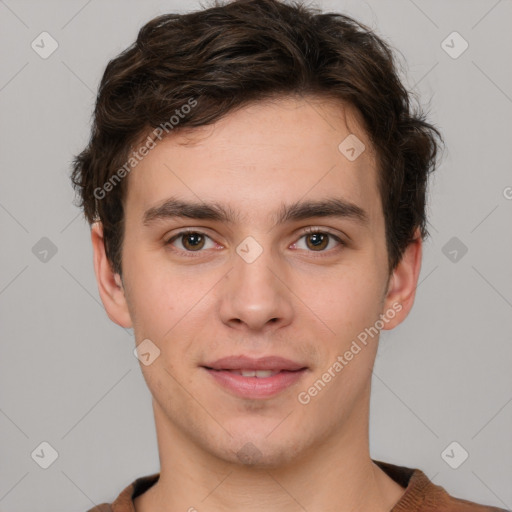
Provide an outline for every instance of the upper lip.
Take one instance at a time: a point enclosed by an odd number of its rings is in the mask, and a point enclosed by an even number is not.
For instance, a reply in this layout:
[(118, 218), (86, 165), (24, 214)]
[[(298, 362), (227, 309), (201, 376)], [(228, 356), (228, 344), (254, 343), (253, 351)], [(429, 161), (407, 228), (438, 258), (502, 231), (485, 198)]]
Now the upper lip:
[(288, 359), (277, 356), (269, 356), (256, 359), (241, 355), (242, 356), (229, 356), (204, 365), (204, 367), (219, 370), (271, 370), (275, 371), (282, 370), (294, 371), (306, 368), (306, 366), (295, 362)]

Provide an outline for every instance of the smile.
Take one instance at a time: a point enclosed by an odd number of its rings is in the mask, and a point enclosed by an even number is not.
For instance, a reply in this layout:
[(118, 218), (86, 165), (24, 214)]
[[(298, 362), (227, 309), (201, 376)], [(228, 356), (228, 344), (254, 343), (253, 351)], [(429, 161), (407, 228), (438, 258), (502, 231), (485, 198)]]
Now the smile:
[(263, 399), (272, 397), (276, 395), (295, 384), (303, 377), (307, 370), (306, 368), (295, 370), (238, 370), (234, 369), (218, 370), (206, 367), (203, 367), (218, 385), (225, 389), (235, 396), (248, 399)]

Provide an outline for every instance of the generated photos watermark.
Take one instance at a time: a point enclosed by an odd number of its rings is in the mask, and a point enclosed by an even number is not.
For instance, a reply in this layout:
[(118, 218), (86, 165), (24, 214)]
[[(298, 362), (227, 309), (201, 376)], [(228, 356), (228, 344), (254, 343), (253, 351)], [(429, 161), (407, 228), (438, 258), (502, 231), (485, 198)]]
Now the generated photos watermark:
[[(368, 337), (373, 339), (387, 323), (395, 317), (397, 312), (400, 312), (403, 308), (402, 304), (398, 303), (394, 303), (385, 313), (380, 315), (380, 319), (376, 320), (374, 324), (358, 334), (357, 339), (353, 340), (349, 349), (345, 351), (343, 355), (338, 355), (337, 359), (329, 367), (315, 383), (306, 390), (299, 393), (298, 398), (299, 403), (306, 405), (310, 403), (311, 399), (319, 394), (327, 385), (331, 381), (345, 368), (354, 357), (361, 352), (362, 348), (367, 347)], [(362, 346), (358, 345), (358, 340)]]
[(93, 195), (97, 200), (101, 200), (121, 182), (138, 164), (144, 157), (148, 155), (150, 151), (156, 147), (157, 143), (155, 140), (161, 141), (163, 136), (169, 134), (180, 122), (197, 104), (197, 100), (190, 98), (187, 103), (183, 104), (180, 108), (175, 110), (176, 115), (172, 115), (169, 120), (161, 124), (152, 131), (153, 138), (150, 134), (144, 143), (135, 151), (134, 150), (123, 166), (122, 166), (100, 187), (95, 188)]

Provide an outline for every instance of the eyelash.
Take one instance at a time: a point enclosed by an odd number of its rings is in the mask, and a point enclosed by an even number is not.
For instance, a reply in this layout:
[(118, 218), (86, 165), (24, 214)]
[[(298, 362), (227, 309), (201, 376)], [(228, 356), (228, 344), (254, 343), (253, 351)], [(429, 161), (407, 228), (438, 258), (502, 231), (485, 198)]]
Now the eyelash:
[[(197, 257), (195, 253), (199, 254), (205, 251), (203, 250), (195, 251), (191, 251), (175, 249), (171, 244), (177, 239), (191, 233), (200, 235), (211, 239), (211, 237), (205, 233), (194, 229), (186, 229), (174, 235), (164, 243), (166, 244), (164, 245), (172, 247), (172, 250), (188, 257)], [(308, 227), (303, 231), (298, 239), (299, 240), (305, 236), (315, 234), (325, 234), (337, 241), (341, 247), (345, 247), (346, 243), (338, 236), (326, 229)], [(318, 252), (318, 257), (323, 257), (323, 253), (330, 253), (337, 250), (336, 248), (327, 251), (323, 250)], [(317, 251), (309, 251), (308, 252), (314, 253)]]

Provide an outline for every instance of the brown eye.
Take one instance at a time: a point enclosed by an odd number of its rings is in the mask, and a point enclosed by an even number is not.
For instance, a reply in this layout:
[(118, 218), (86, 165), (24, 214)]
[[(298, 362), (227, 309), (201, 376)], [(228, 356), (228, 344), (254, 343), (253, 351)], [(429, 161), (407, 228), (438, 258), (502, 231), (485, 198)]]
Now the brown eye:
[(311, 234), (306, 235), (306, 242), (308, 247), (314, 250), (323, 250), (328, 245), (329, 239), (329, 235), (320, 232), (316, 232)]
[[(170, 245), (174, 247), (179, 251), (184, 252), (200, 252), (205, 247), (207, 239), (210, 239), (210, 237), (201, 232), (191, 231), (183, 231), (170, 238), (166, 243), (166, 245)], [(178, 241), (180, 241), (180, 245), (176, 245)]]
[(188, 250), (199, 250), (203, 248), (204, 244), (204, 238), (202, 234), (196, 233), (188, 233), (182, 236), (183, 242), (183, 246)]
[[(324, 230), (310, 228), (304, 231), (298, 242), (295, 243), (294, 246), (302, 249), (300, 246), (302, 239), (305, 239), (305, 250), (309, 252), (330, 253), (338, 249), (342, 248), (345, 244), (341, 238), (330, 232)], [(334, 248), (327, 249), (331, 242), (335, 243)]]

